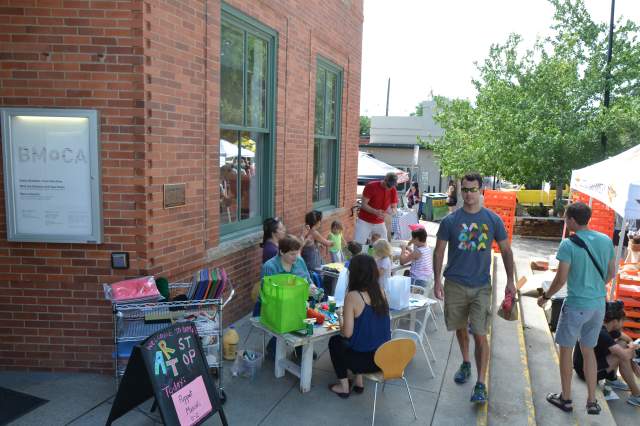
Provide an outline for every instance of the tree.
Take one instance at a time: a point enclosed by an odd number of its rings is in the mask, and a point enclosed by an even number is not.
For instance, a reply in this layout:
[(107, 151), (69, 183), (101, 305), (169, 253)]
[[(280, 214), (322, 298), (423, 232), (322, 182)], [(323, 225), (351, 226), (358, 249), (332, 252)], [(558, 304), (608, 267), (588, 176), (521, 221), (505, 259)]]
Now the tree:
[(416, 105), (415, 110), (414, 112), (410, 113), (410, 116), (419, 116), (419, 117), (423, 116), (423, 113), (424, 107), (421, 102), (420, 104)]
[(523, 54), (518, 54), (521, 38), (512, 34), (503, 45), (494, 45), (483, 63), (478, 65), (480, 77), (474, 83), (478, 93), (474, 104), (465, 100), (447, 100), (438, 96), (436, 119), (446, 133), (434, 147), (444, 174), (457, 175), (471, 169), (487, 174), (500, 176), (513, 182), (554, 181), (559, 188), (568, 181), (572, 169), (580, 168), (603, 159), (599, 136), (604, 132), (608, 138), (608, 154), (613, 155), (633, 145), (640, 133), (640, 66), (640, 46), (635, 37), (639, 29), (633, 22), (617, 23), (611, 72), (612, 107), (606, 110), (601, 104), (604, 90), (608, 25), (593, 23), (581, 0), (549, 0), (555, 7), (554, 36), (537, 43)]
[(364, 116), (360, 116), (360, 135), (363, 136), (369, 136), (370, 134), (370, 130), (371, 122), (370, 117)]

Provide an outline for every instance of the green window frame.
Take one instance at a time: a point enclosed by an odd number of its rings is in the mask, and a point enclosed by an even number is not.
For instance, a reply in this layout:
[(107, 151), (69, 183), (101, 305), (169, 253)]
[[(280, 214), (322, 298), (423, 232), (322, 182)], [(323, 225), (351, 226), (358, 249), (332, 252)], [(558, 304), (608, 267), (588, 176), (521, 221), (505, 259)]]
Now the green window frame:
[(338, 205), (340, 171), (341, 116), (342, 106), (342, 89), (343, 69), (326, 59), (318, 56), (317, 61), (315, 106), (314, 121), (314, 162), (312, 198), (314, 208), (320, 209), (334, 207)]
[(226, 240), (259, 227), (265, 218), (273, 215), (274, 173), (276, 114), (276, 88), (278, 36), (277, 32), (249, 16), (222, 2), (221, 9), (220, 95), (220, 230), (221, 239)]

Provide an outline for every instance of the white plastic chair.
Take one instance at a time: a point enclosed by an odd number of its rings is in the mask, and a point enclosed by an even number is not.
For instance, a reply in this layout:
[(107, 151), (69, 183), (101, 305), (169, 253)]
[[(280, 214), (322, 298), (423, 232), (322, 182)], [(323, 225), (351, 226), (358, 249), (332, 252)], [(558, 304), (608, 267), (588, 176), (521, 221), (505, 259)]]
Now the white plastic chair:
[[(442, 308), (439, 304), (438, 300), (427, 297), (426, 292), (427, 288), (421, 287), (422, 286), (411, 285), (410, 290), (411, 294), (418, 294), (427, 300), (427, 305), (426, 310), (430, 318), (432, 318), (436, 332), (438, 329), (437, 320), (433, 312), (432, 307), (434, 305), (439, 305), (442, 310)], [(396, 321), (402, 321), (409, 320), (409, 318), (401, 318)], [(424, 329), (426, 333), (426, 324), (424, 324)], [(425, 323), (428, 318), (425, 315)]]
[[(433, 277), (428, 281), (427, 288), (419, 287), (423, 291), (420, 293), (426, 296), (426, 290), (430, 290), (428, 296), (434, 300), (438, 306), (440, 310), (442, 315), (444, 316), (443, 304), (442, 301), (436, 299), (434, 293), (434, 281)], [(437, 329), (437, 324), (436, 326), (436, 331)], [(434, 320), (435, 322), (435, 317)]]
[(427, 321), (429, 316), (433, 316), (429, 304), (424, 311), (424, 315), (422, 320), (416, 320), (417, 326), (417, 331), (414, 331), (397, 328), (392, 330), (391, 339), (404, 338), (408, 338), (412, 340), (416, 343), (416, 347), (419, 344), (425, 357), (432, 378), (435, 377), (431, 362), (424, 346), (424, 342), (426, 342), (434, 362), (436, 362), (435, 354), (425, 333)]

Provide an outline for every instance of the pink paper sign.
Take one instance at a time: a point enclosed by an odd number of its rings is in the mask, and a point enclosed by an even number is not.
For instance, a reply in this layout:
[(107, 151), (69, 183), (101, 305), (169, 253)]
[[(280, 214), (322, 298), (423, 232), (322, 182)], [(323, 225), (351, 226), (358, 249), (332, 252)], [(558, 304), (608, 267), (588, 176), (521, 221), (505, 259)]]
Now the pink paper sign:
[(181, 426), (192, 426), (205, 417), (212, 411), (212, 407), (202, 376), (198, 377), (175, 393), (171, 395), (178, 419)]

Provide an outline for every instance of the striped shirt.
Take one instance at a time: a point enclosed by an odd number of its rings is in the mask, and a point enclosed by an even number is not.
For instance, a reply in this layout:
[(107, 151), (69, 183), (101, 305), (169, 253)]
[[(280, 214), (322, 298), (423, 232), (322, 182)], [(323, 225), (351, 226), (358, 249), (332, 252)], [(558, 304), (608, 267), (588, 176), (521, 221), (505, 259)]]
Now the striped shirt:
[(420, 258), (412, 261), (410, 270), (411, 278), (418, 280), (427, 280), (432, 279), (433, 275), (432, 252), (430, 248), (426, 246), (416, 246), (415, 249), (417, 251), (421, 254)]

